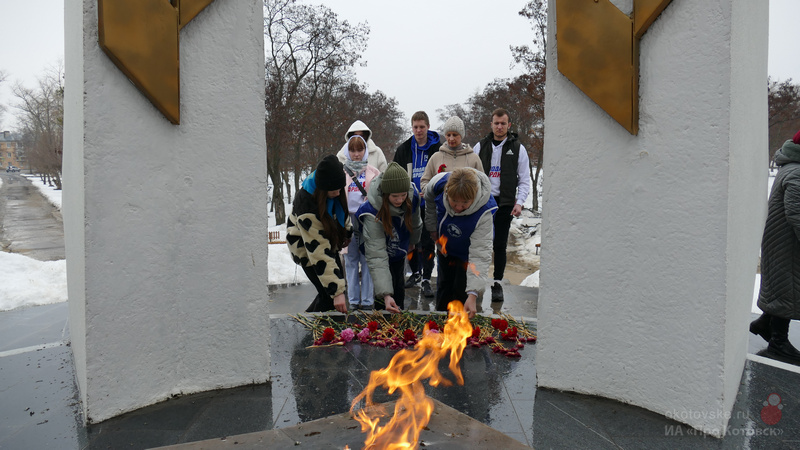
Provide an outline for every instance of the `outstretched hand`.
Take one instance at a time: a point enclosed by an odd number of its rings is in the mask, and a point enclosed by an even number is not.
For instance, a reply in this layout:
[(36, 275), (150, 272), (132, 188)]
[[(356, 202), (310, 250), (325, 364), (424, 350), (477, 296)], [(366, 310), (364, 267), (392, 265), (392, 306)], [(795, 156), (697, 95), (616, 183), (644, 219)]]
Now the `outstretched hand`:
[(338, 311), (342, 313), (347, 313), (348, 307), (347, 309), (347, 304), (344, 292), (334, 297), (334, 308)]
[(400, 313), (401, 311), (392, 296), (388, 295), (384, 297), (384, 299), (385, 309), (390, 312), (393, 313)]
[(473, 294), (468, 294), (464, 307), (465, 311), (467, 312), (470, 319), (472, 319), (476, 315), (477, 311), (477, 297)]

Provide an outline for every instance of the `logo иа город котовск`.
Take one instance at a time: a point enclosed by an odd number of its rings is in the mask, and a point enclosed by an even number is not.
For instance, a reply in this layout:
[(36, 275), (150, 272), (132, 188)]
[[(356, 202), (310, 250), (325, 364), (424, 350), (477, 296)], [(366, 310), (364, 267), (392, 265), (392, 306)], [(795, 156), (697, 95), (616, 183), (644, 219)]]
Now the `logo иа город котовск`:
[(99, 45), (111, 60), (169, 121), (176, 125), (180, 122), (179, 31), (207, 6), (215, 0), (98, 0), (98, 23)]

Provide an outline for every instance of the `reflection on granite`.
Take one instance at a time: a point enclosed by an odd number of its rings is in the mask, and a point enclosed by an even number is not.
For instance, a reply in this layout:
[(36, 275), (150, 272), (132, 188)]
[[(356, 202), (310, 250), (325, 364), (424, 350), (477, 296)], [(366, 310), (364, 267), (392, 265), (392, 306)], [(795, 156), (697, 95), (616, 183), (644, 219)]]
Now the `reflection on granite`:
[[(71, 350), (64, 340), (66, 308), (61, 304), (19, 310), (0, 314), (0, 344), (14, 342), (0, 351), (0, 448), (122, 448), (139, 449), (209, 440), (220, 448), (237, 441), (224, 438), (272, 430), (282, 430), (349, 411), (351, 401), (366, 385), (371, 371), (385, 367), (395, 352), (354, 343), (330, 348), (308, 348), (313, 341), (310, 332), (285, 314), (271, 317), (271, 383), (182, 396), (86, 427), (82, 425)], [(485, 348), (465, 348), (462, 364), (465, 386), (424, 387), (430, 397), (524, 444), (538, 448), (799, 448), (800, 435), (800, 373), (747, 360), (726, 436), (720, 440), (641, 408), (598, 397), (540, 389), (536, 389), (536, 345), (527, 345), (517, 360), (498, 355)], [(509, 295), (503, 307), (516, 318), (531, 307)], [(775, 409), (767, 401), (771, 394), (779, 395), (781, 408), (776, 422)], [(13, 350), (43, 344), (55, 345), (17, 354)], [(759, 349), (767, 345), (754, 335), (750, 346)], [(273, 441), (266, 448), (279, 448), (295, 442)], [(396, 398), (385, 393), (376, 397), (377, 402), (392, 401)], [(526, 290), (506, 291), (526, 299)], [(295, 310), (302, 297), (295, 297)], [(443, 363), (442, 372), (449, 373)]]

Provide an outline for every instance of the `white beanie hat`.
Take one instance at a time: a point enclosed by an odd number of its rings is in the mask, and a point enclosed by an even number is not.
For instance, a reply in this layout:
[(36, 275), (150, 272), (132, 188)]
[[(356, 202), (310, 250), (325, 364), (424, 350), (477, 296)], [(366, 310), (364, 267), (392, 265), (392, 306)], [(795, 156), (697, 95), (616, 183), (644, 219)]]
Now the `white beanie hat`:
[(457, 116), (452, 116), (447, 120), (443, 126), (442, 131), (445, 135), (449, 132), (455, 132), (459, 134), (463, 138), (465, 134), (465, 127), (463, 121)]

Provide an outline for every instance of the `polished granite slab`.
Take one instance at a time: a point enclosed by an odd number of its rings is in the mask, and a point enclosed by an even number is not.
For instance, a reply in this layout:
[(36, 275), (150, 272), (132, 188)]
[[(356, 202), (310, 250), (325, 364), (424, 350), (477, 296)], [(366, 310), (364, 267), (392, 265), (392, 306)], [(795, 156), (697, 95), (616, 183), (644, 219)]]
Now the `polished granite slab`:
[[(162, 449), (187, 450), (236, 448), (242, 449), (284, 448), (339, 450), (345, 448), (356, 449), (364, 447), (366, 435), (362, 433), (360, 423), (348, 412), (327, 417), (285, 428), (171, 446), (161, 447)], [(418, 443), (421, 448), (443, 450), (483, 450), (491, 447), (507, 450), (525, 449), (529, 447), (434, 399), (434, 410), (428, 424), (421, 430)], [(394, 410), (394, 402), (383, 403), (388, 412)]]
[[(349, 411), (351, 400), (363, 389), (371, 371), (385, 367), (394, 352), (353, 343), (341, 347), (311, 348), (311, 333), (286, 315), (272, 315), (272, 383), (181, 396), (91, 426), (82, 425), (71, 350), (65, 340), (66, 304), (59, 304), (0, 313), (0, 361), (0, 449), (56, 448), (102, 449), (111, 448), (149, 448), (193, 442), (264, 431), (285, 429)], [(425, 389), (430, 397), (525, 445), (540, 448), (800, 448), (800, 374), (797, 368), (764, 361), (754, 355), (747, 361), (725, 439), (716, 439), (668, 418), (637, 407), (602, 398), (536, 388), (536, 345), (528, 345), (517, 360), (495, 354), (485, 348), (467, 348), (462, 363), (466, 385)], [(768, 425), (761, 416), (772, 393), (781, 398), (780, 420)], [(767, 345), (758, 336), (751, 336), (751, 348), (758, 350)], [(798, 343), (797, 324), (793, 323), (791, 339)], [(375, 401), (395, 400), (387, 394)], [(507, 309), (520, 309), (519, 304), (510, 304)]]

